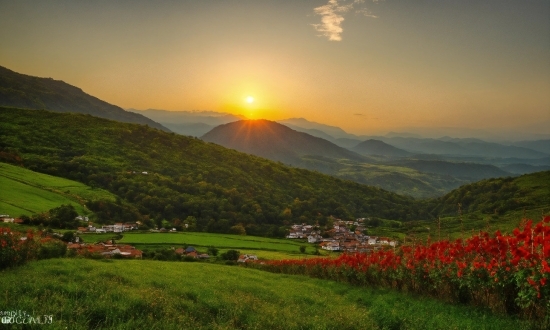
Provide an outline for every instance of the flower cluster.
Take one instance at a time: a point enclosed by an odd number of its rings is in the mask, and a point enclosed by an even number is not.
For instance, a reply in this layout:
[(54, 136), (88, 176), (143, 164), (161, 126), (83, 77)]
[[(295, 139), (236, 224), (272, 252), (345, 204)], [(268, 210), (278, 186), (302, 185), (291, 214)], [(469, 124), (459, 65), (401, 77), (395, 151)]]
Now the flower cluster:
[(465, 240), (429, 242), (425, 244), (405, 245), (394, 250), (381, 250), (370, 253), (343, 254), (337, 258), (316, 258), (300, 260), (289, 260), (271, 261), (260, 267), (275, 272), (306, 275), (348, 282), (361, 285), (375, 285), (424, 294), (447, 300), (485, 306), (495, 310), (512, 314), (522, 313), (537, 319), (549, 317), (550, 291), (548, 284), (550, 277), (550, 217), (546, 217), (535, 226), (531, 220), (526, 220), (522, 228), (514, 230), (512, 234), (504, 235), (499, 231), (491, 235), (485, 231)]
[(35, 234), (32, 230), (28, 230), (26, 234), (22, 234), (18, 232), (13, 231), (8, 228), (0, 227), (0, 269), (1, 269), (22, 264), (31, 259), (35, 259), (37, 254), (39, 241), (35, 238)]

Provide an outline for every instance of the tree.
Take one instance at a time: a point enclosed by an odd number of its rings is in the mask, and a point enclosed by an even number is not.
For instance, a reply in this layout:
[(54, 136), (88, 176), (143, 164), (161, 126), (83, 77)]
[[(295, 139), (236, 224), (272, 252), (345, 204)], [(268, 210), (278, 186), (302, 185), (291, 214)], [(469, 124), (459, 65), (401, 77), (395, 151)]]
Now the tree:
[(207, 250), (208, 254), (213, 256), (217, 256), (219, 251), (216, 247), (212, 246), (209, 246)]
[(61, 240), (65, 242), (73, 242), (75, 235), (76, 234), (72, 231), (66, 231), (62, 236)]
[(231, 227), (229, 231), (231, 234), (240, 235), (246, 235), (246, 231), (242, 224), (238, 224), (236, 225)]
[(302, 245), (299, 247), (299, 249), (301, 253), (305, 253), (306, 251), (306, 246)]
[(238, 260), (240, 255), (240, 251), (234, 250), (229, 250), (224, 253), (221, 254), (221, 258), (224, 260), (227, 260), (234, 261)]
[(62, 228), (73, 228), (77, 227), (77, 223), (75, 219), (78, 215), (78, 214), (72, 205), (62, 205), (49, 211), (50, 217), (50, 224), (55, 227)]

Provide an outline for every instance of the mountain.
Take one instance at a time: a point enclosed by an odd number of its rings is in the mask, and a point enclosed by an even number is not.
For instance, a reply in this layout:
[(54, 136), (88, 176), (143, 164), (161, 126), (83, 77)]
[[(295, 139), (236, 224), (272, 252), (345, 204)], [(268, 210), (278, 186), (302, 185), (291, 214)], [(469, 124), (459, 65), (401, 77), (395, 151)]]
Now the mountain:
[(459, 162), (453, 162), (438, 160), (426, 160), (404, 159), (392, 162), (392, 164), (409, 168), (425, 173), (431, 173), (450, 176), (463, 180), (467, 180), (471, 182), (478, 181), (483, 179), (509, 176), (512, 174), (504, 170), (493, 165)]
[[(6, 108), (0, 108), (0, 161), (21, 163), (27, 169), (81, 182), (92, 187), (106, 189), (120, 198), (122, 204), (105, 201), (91, 205), (91, 211), (109, 213), (111, 221), (141, 221), (145, 226), (154, 227), (166, 219), (172, 226), (181, 226), (184, 222), (200, 231), (229, 232), (232, 226), (243, 225), (249, 235), (284, 236), (284, 223), (303, 222), (325, 224), (331, 215), (343, 219), (371, 216), (408, 221), (424, 217), (414, 207), (413, 199), (371, 187), (302, 169), (288, 167), (276, 162), (239, 152), (197, 139), (153, 129), (145, 126), (118, 122), (80, 114)], [(139, 210), (139, 217), (120, 208), (127, 203)], [(291, 130), (281, 125), (284, 130)]]
[(504, 158), (516, 158), (535, 159), (547, 157), (548, 154), (523, 147), (502, 145), (502, 144), (486, 142), (481, 140), (464, 139), (451, 139), (443, 140), (427, 138), (399, 137), (385, 138), (387, 137), (378, 137), (377, 139), (401, 149), (414, 153), (418, 153), (442, 155), (456, 156)]
[(546, 139), (544, 140), (524, 141), (520, 141), (513, 143), (513, 145), (521, 147), (527, 148), (548, 154), (550, 154), (550, 139)]
[(501, 166), (502, 169), (508, 172), (516, 174), (522, 174), (533, 173), (543, 171), (549, 171), (550, 169), (550, 165), (539, 165), (519, 164), (511, 164), (507, 165)]
[(296, 131), (286, 126), (276, 122), (265, 120), (244, 120), (218, 126), (200, 138), (205, 141), (212, 142), (233, 149), (273, 160), (280, 161), (287, 164), (298, 165), (302, 163), (300, 157), (307, 155), (320, 155), (331, 158), (344, 158), (359, 161), (366, 160), (365, 158), (355, 153), (343, 148), (339, 147), (332, 143), (323, 139), (304, 133)]
[(358, 144), (354, 147), (351, 150), (364, 155), (377, 155), (395, 157), (406, 157), (412, 154), (411, 153), (395, 147), (381, 141), (373, 139), (369, 139)]
[(357, 136), (348, 133), (339, 127), (327, 125), (309, 121), (304, 118), (288, 118), (290, 119), (281, 120), (277, 121), (277, 122), (290, 127), (298, 131), (302, 131), (308, 133), (307, 129), (308, 130), (315, 130), (320, 131), (334, 138), (357, 138)]
[(240, 120), (247, 119), (243, 116), (211, 111), (173, 111), (153, 109), (142, 110), (130, 109), (126, 109), (129, 111), (140, 114), (155, 121), (160, 123), (175, 132), (184, 135), (200, 137), (216, 126)]
[(202, 123), (189, 123), (187, 124), (183, 123), (175, 124), (165, 123), (161, 123), (172, 131), (179, 134), (188, 136), (199, 137), (203, 135), (215, 127), (215, 126)]
[(70, 85), (62, 81), (55, 80), (51, 78), (41, 78), (17, 73), (6, 68), (0, 66), (0, 106), (12, 107), (30, 109), (41, 109), (62, 112), (73, 112), (77, 113), (88, 114), (99, 117), (124, 122), (141, 124), (167, 131), (168, 129), (156, 122), (148, 118), (138, 114), (126, 111), (119, 107), (108, 103), (88, 94), (84, 93), (80, 88)]

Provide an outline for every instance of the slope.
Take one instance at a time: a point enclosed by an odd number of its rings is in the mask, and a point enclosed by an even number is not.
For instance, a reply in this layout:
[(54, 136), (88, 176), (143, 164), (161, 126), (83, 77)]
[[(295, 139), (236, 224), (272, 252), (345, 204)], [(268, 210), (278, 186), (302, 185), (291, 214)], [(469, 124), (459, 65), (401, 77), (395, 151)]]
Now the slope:
[(300, 157), (306, 155), (320, 155), (331, 158), (342, 158), (360, 161), (366, 159), (361, 156), (344, 148), (339, 147), (328, 141), (302, 132), (298, 132), (278, 123), (266, 120), (245, 120), (218, 126), (203, 136), (202, 140), (219, 144), (225, 147), (233, 149), (289, 164), (293, 165), (297, 165), (301, 164)]
[(373, 287), (363, 288), (333, 281), (270, 273), (253, 269), (205, 263), (183, 263), (142, 260), (100, 260), (61, 258), (33, 262), (21, 267), (2, 272), (2, 293), (0, 300), (1, 306), (17, 306), (17, 309), (35, 315), (54, 315), (50, 329), (195, 329), (199, 330), (218, 329), (296, 330), (301, 329), (396, 329), (403, 328), (412, 330), (451, 329), (475, 329), (481, 327), (486, 330), (503, 329), (527, 329), (529, 323), (504, 315), (495, 315), (487, 311), (465, 306), (455, 306), (431, 299)]
[(13, 107), (31, 109), (42, 109), (61, 112), (73, 112), (86, 114), (118, 121), (148, 125), (152, 127), (169, 131), (165, 127), (141, 115), (123, 110), (122, 108), (115, 106), (83, 92), (80, 88), (68, 84), (62, 81), (54, 80), (51, 78), (41, 78), (17, 73), (6, 68), (0, 66), (0, 106)]
[(0, 202), (0, 214), (8, 214), (12, 216), (29, 215), (46, 211), (64, 204), (72, 204), (80, 214), (86, 214), (90, 212), (84, 207), (85, 201), (96, 200), (115, 200), (115, 196), (102, 189), (95, 189), (78, 182), (31, 171), (27, 169), (11, 165), (4, 163), (0, 163)]
[(252, 235), (284, 235), (284, 224), (290, 222), (307, 222), (325, 224), (330, 215), (348, 220), (358, 216), (375, 215), (391, 219), (409, 220), (422, 217), (414, 207), (414, 200), (376, 188), (366, 186), (305, 170), (289, 167), (192, 138), (164, 132), (141, 125), (127, 124), (84, 115), (2, 108), (0, 112), (0, 158), (9, 161), (20, 157), (26, 168), (80, 181), (89, 185), (105, 188), (138, 208), (144, 223), (150, 226), (165, 219), (178, 226), (186, 221), (198, 230), (216, 232), (230, 232), (231, 227), (240, 224)]

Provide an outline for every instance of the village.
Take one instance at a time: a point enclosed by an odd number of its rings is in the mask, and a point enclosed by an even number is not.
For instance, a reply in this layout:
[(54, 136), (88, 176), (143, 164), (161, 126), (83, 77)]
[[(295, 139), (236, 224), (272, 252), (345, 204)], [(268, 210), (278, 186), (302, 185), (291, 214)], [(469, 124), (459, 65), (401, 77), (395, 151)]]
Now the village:
[(366, 218), (359, 218), (354, 221), (345, 221), (338, 219), (334, 219), (332, 229), (325, 231), (323, 236), (318, 226), (303, 224), (293, 224), (286, 238), (293, 239), (307, 239), (308, 243), (318, 244), (323, 249), (329, 251), (336, 251), (352, 253), (359, 252), (371, 252), (379, 249), (385, 246), (395, 247), (398, 245), (398, 241), (385, 237), (369, 236), (364, 234), (366, 228), (364, 224)]
[[(362, 253), (375, 251), (385, 247), (397, 247), (398, 241), (387, 237), (371, 236), (365, 234), (367, 227), (365, 223), (366, 218), (359, 218), (354, 221), (346, 221), (331, 217), (332, 229), (322, 231), (318, 226), (306, 224), (295, 224), (290, 227), (286, 238), (307, 240), (307, 242), (327, 251), (354, 253), (358, 252)], [(115, 244), (113, 240), (102, 242), (97, 242), (93, 244), (80, 242), (78, 235), (85, 234), (115, 233), (120, 234), (125, 232), (137, 230), (140, 222), (130, 223), (131, 222), (97, 226), (90, 222), (88, 218), (80, 215), (76, 219), (88, 224), (77, 228), (75, 240), (67, 244), (68, 251), (76, 255), (95, 255), (110, 258), (143, 258), (143, 252), (130, 245), (120, 244)], [(192, 247), (172, 248), (178, 256), (198, 259), (209, 259), (209, 254), (200, 253)], [(240, 255), (237, 262), (251, 262), (259, 260), (256, 255)], [(0, 215), (0, 222), (20, 223), (20, 219), (13, 218), (8, 215)], [(176, 230), (159, 229), (151, 229), (150, 232), (171, 232)]]

